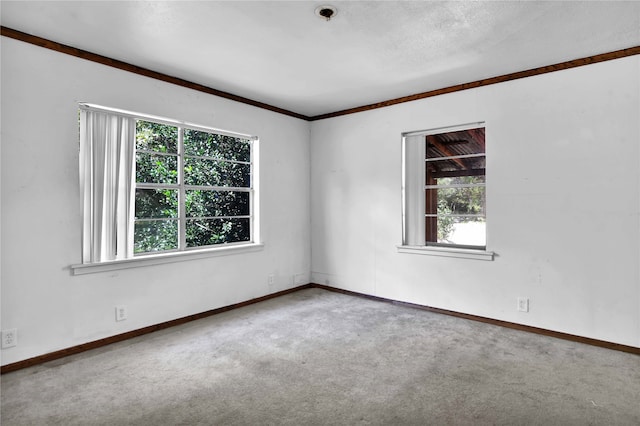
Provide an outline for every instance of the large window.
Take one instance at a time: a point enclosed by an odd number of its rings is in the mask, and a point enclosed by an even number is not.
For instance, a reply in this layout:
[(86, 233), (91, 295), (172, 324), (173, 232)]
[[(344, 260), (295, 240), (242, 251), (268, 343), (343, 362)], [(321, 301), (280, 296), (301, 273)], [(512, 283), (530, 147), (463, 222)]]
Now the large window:
[(136, 171), (134, 253), (140, 253), (209, 246), (226, 243), (246, 242), (251, 240), (251, 140), (212, 132), (168, 125), (144, 120), (136, 120)]
[(120, 111), (108, 110), (93, 106), (81, 105), (81, 184), (83, 195), (84, 236), (83, 263), (92, 263), (131, 258), (137, 255), (176, 252), (220, 246), (248, 244), (257, 242), (256, 203), (256, 153), (257, 138), (214, 129)]
[(409, 246), (437, 246), (469, 249), (486, 249), (486, 225), (485, 168), (486, 160), (484, 127), (477, 124), (472, 126), (466, 126), (405, 134), (403, 138), (404, 164), (404, 183), (403, 187), (404, 207), (404, 235), (403, 244)]

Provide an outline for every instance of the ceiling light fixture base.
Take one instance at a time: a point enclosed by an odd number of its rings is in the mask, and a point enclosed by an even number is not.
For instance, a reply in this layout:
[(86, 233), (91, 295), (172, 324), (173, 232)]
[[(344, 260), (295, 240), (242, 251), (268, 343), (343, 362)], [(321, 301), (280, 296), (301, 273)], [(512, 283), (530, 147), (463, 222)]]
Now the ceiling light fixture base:
[(319, 17), (326, 20), (326, 21), (330, 21), (330, 19), (336, 16), (338, 11), (337, 10), (334, 6), (328, 5), (324, 5), (317, 7), (315, 10), (315, 14)]

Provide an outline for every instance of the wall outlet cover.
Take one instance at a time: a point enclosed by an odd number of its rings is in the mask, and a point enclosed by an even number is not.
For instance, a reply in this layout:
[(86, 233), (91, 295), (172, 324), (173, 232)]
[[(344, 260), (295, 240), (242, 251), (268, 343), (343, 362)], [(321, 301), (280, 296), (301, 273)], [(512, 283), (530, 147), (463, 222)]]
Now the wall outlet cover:
[(115, 317), (116, 321), (122, 321), (127, 319), (127, 307), (123, 305), (120, 305), (115, 307)]
[(15, 329), (11, 329), (3, 330), (1, 333), (1, 340), (2, 338), (1, 346), (3, 349), (17, 346), (17, 329), (13, 328)]
[(271, 273), (273, 274), (269, 274), (267, 278), (267, 281), (269, 288), (273, 288), (275, 285), (275, 274)]
[(529, 312), (529, 299), (527, 298), (517, 298), (517, 310), (521, 312)]

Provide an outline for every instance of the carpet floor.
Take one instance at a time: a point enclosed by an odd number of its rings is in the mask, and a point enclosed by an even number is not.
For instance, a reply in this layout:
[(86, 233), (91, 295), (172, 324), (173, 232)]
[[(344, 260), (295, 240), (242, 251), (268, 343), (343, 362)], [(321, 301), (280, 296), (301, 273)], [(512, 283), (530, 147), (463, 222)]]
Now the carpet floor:
[(119, 343), (3, 375), (1, 379), (1, 425), (414, 425), (640, 425), (640, 356), (504, 328), (397, 305), (316, 289), (308, 289)]

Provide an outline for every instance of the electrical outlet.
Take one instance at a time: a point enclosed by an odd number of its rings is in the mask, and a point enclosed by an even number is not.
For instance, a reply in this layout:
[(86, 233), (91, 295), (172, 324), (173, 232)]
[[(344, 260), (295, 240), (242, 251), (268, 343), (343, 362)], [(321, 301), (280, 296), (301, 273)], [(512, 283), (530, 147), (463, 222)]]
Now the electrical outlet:
[(517, 310), (521, 312), (529, 312), (529, 299), (527, 298), (517, 298)]
[(126, 306), (122, 305), (115, 307), (115, 320), (118, 321), (122, 321), (127, 319), (127, 310)]
[(273, 273), (268, 275), (267, 280), (269, 288), (272, 289), (275, 285), (275, 273), (274, 275)]
[(4, 348), (8, 348), (17, 346), (17, 329), (13, 328), (15, 329), (8, 329), (1, 332), (2, 336), (2, 342), (1, 347)]

